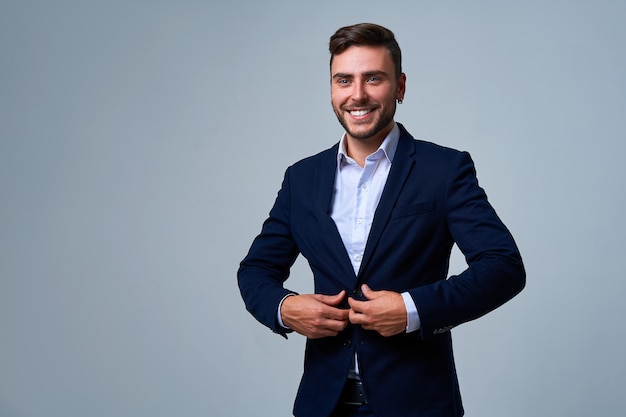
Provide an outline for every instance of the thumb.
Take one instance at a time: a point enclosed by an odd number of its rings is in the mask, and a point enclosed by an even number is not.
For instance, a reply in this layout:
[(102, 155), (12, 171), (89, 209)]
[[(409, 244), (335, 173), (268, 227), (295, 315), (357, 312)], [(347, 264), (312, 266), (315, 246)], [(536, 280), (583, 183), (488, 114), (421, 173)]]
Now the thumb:
[(370, 299), (375, 298), (376, 294), (376, 291), (372, 290), (367, 284), (363, 284), (361, 287), (362, 292), (366, 299)]
[(318, 294), (318, 299), (326, 304), (331, 305), (336, 305), (340, 303), (344, 299), (345, 295), (345, 290), (341, 290), (338, 294), (334, 295), (328, 295)]

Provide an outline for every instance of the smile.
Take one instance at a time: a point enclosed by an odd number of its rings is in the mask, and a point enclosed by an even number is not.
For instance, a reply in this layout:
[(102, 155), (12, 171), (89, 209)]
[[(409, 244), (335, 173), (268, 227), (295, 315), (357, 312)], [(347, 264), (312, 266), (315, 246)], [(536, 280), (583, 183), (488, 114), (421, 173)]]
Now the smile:
[(370, 112), (369, 110), (353, 110), (349, 112), (351, 115), (356, 117), (360, 117), (364, 116)]

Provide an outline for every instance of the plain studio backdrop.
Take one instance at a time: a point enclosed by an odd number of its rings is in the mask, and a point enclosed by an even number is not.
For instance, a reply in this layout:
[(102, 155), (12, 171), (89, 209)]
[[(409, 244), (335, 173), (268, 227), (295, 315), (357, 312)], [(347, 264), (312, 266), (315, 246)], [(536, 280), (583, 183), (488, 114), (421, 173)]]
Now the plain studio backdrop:
[[(286, 341), (256, 322), (245, 310), (236, 285), (236, 270), (273, 203), (287, 165), (336, 143), (343, 133), (330, 108), (327, 40), (338, 27), (369, 20), (393, 29), (403, 51), (408, 93), (395, 118), (417, 137), (470, 152), (476, 162), (479, 181), (519, 244), (527, 268), (528, 286), (517, 298), (491, 314), (453, 330), (458, 371), (467, 415), (485, 417), (568, 416), (624, 416), (626, 282), (624, 276), (626, 113), (626, 4), (619, 1), (222, 1), (2, 1), (0, 5), (0, 413), (1, 417), (220, 416), (289, 416), (302, 368), (304, 338), (294, 334)], [(293, 290), (309, 292), (313, 285), (305, 262), (299, 259), (287, 284)], [(454, 252), (451, 273), (465, 268), (462, 256)]]

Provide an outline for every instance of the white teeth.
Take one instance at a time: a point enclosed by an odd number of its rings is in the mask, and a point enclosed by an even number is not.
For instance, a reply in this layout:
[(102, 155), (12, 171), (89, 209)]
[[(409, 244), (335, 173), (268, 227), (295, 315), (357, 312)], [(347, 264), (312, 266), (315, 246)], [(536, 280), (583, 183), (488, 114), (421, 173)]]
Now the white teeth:
[(370, 112), (367, 110), (358, 110), (354, 111), (350, 111), (350, 112), (353, 116), (358, 117), (366, 115), (366, 114)]

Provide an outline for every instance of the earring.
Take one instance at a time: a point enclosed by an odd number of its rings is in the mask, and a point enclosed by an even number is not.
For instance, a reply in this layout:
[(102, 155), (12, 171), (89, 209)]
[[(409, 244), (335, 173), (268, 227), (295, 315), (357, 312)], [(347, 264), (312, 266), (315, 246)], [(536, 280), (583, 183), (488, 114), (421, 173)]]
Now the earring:
[(402, 104), (403, 100), (400, 98), (397, 99), (398, 104)]

